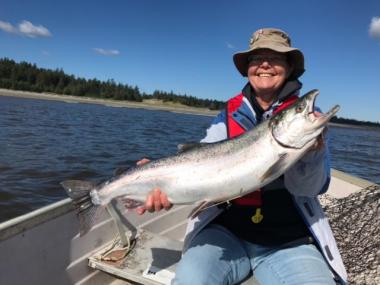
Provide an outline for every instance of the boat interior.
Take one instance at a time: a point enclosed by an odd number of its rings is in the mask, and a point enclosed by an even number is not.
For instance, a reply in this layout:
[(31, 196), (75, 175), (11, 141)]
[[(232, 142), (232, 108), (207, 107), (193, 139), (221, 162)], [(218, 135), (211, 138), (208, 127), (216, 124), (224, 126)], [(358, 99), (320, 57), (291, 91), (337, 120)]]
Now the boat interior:
[[(69, 198), (63, 200), (0, 224), (0, 284), (76, 284), (85, 285), (110, 284), (114, 285), (129, 284), (169, 284), (174, 276), (176, 264), (180, 259), (187, 219), (194, 206), (175, 206), (168, 211), (163, 210), (158, 213), (147, 213), (143, 215), (137, 215), (134, 211), (126, 210), (122, 203), (116, 200), (111, 203), (91, 231), (82, 237), (78, 235), (79, 224)], [(357, 178), (335, 170), (328, 193), (337, 198), (346, 196), (370, 185), (369, 181)], [(251, 276), (241, 284), (257, 284)]]

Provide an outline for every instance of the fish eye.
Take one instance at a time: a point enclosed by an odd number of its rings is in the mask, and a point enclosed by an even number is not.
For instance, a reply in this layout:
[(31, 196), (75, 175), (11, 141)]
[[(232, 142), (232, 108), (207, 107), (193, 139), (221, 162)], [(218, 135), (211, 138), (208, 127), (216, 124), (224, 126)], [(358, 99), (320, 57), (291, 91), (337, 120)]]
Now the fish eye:
[(300, 105), (296, 107), (296, 111), (297, 113), (301, 113), (303, 111), (304, 107), (303, 103), (302, 105)]

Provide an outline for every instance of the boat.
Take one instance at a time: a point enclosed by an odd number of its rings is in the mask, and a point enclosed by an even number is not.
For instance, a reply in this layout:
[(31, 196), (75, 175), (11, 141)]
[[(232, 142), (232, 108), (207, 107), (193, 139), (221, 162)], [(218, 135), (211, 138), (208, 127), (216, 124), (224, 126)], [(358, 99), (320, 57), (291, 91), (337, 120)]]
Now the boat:
[[(48, 284), (65, 285), (69, 284), (86, 285), (106, 284), (111, 285), (140, 284), (156, 285), (163, 284), (169, 284), (175, 273), (175, 267), (181, 256), (181, 252), (188, 215), (194, 207), (187, 205), (175, 206), (168, 211), (163, 210), (158, 213), (147, 213), (143, 215), (138, 215), (133, 211), (128, 211), (120, 204), (116, 200), (108, 207), (109, 211), (104, 213), (89, 233), (82, 237), (78, 235), (79, 224), (69, 198), (63, 200), (10, 220), (0, 224), (0, 284)], [(332, 179), (327, 193), (332, 197), (342, 198), (374, 184), (372, 182), (358, 178), (337, 170), (332, 170)], [(254, 278), (251, 276), (240, 284), (254, 284)]]

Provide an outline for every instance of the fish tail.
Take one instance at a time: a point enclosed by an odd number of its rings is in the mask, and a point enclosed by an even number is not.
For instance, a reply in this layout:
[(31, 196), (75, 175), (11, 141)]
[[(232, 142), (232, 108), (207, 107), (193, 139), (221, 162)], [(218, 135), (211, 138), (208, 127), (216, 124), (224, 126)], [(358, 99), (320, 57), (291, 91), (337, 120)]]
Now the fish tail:
[(77, 217), (78, 215), (80, 229), (79, 230), (80, 236), (85, 235), (94, 225), (96, 221), (97, 217), (99, 213), (104, 208), (100, 205), (94, 204), (94, 203), (90, 194), (91, 190), (93, 190), (96, 185), (88, 181), (72, 180), (62, 181), (61, 184), (73, 202), (73, 204), (77, 211)]

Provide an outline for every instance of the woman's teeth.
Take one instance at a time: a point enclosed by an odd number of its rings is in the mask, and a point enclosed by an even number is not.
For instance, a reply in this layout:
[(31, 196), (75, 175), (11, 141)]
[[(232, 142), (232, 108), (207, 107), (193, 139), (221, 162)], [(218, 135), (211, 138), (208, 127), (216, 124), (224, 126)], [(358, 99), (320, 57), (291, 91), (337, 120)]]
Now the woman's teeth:
[(269, 77), (274, 76), (272, 74), (264, 73), (257, 75), (260, 77)]

